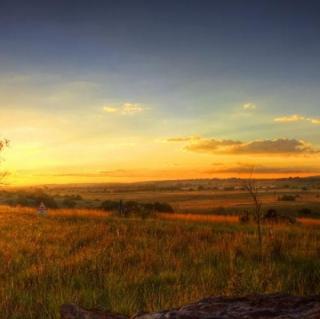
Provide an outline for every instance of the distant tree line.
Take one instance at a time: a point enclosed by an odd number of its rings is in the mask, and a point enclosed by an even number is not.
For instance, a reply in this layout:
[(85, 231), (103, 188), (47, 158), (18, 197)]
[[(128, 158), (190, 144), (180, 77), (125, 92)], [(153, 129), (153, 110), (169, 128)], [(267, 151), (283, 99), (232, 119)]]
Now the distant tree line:
[(4, 203), (11, 206), (38, 207), (42, 202), (48, 208), (54, 209), (61, 208), (72, 208), (76, 207), (78, 201), (82, 201), (82, 197), (79, 195), (68, 195), (62, 196), (61, 200), (57, 200), (54, 196), (48, 194), (41, 190), (29, 192), (24, 191), (12, 192), (6, 192), (4, 191), (1, 193), (2, 197), (5, 197)]
[(117, 201), (111, 200), (107, 200), (102, 202), (100, 208), (106, 211), (114, 212), (121, 216), (125, 217), (131, 215), (139, 215), (143, 217), (149, 216), (153, 213), (173, 213), (174, 211), (173, 207), (169, 204), (164, 202), (157, 202), (145, 203), (134, 201), (125, 201), (125, 202), (121, 200)]
[(48, 208), (52, 209), (65, 208), (94, 208), (116, 213), (120, 216), (126, 217), (135, 215), (142, 217), (147, 217), (155, 213), (173, 213), (174, 211), (173, 207), (169, 204), (165, 202), (153, 202), (147, 203), (135, 201), (124, 201), (106, 200), (104, 201), (84, 199), (79, 195), (74, 194), (68, 195), (59, 195), (61, 194), (51, 195), (42, 190), (28, 191), (19, 191), (13, 192), (4, 190), (0, 192), (0, 201), (4, 204), (11, 206), (16, 206), (31, 207), (38, 208), (41, 202)]
[[(261, 223), (267, 223), (265, 224), (272, 223), (287, 223), (292, 224), (296, 223), (296, 217), (292, 215), (286, 214), (284, 214), (280, 212), (276, 209), (275, 208), (271, 208), (261, 214)], [(243, 223), (256, 222), (255, 217), (247, 211), (244, 211), (239, 217), (240, 222)], [(302, 213), (309, 212), (308, 208), (305, 212), (304, 208), (303, 210), (301, 210)]]

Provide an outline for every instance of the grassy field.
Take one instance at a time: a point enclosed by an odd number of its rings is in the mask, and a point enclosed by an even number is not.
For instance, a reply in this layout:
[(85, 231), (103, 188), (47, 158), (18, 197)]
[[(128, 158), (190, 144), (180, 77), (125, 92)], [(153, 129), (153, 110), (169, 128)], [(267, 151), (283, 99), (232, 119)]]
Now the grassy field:
[(38, 217), (33, 209), (1, 207), (0, 211), (0, 307), (1, 319), (59, 318), (58, 311), (62, 303), (77, 303), (87, 307), (97, 307), (127, 314), (132, 314), (141, 310), (152, 311), (180, 305), (210, 295), (237, 295), (256, 292), (276, 292), (280, 291), (302, 295), (320, 293), (320, 224), (310, 220), (305, 224), (269, 226), (264, 228), (265, 236), (262, 261), (259, 255), (254, 226), (238, 224), (235, 219), (230, 220), (221, 218), (206, 220), (193, 218), (167, 219), (167, 215), (150, 219), (134, 219), (116, 218), (104, 212), (92, 210), (64, 210), (50, 211), (49, 217)]
[[(115, 184), (84, 184), (52, 185), (23, 188), (6, 188), (0, 189), (0, 204), (13, 206), (17, 205), (30, 206), (29, 200), (32, 195), (46, 194), (61, 208), (74, 208), (94, 209), (101, 208), (104, 201), (134, 201), (140, 203), (152, 203), (157, 202), (169, 204), (176, 213), (187, 214), (240, 215), (248, 210), (252, 210), (252, 200), (245, 188), (246, 181), (242, 179), (204, 179), (168, 181), (161, 181)], [(263, 204), (263, 209), (265, 213), (270, 209), (276, 210), (279, 214), (299, 217), (320, 218), (320, 177), (310, 177), (308, 178), (268, 179), (255, 181), (259, 193), (259, 197)], [(44, 200), (37, 198), (36, 205)], [(286, 196), (287, 200), (283, 200)]]
[[(61, 194), (78, 194), (92, 203), (97, 203), (102, 200), (130, 200), (146, 202), (158, 201), (161, 202), (167, 202), (171, 204), (177, 213), (202, 213), (207, 214), (214, 213), (214, 214), (227, 212), (228, 214), (241, 212), (252, 205), (252, 200), (246, 191), (239, 190), (233, 191), (208, 190), (196, 191), (181, 190), (149, 191), (134, 191), (130, 190), (126, 191), (104, 192), (103, 189), (86, 189), (84, 188), (77, 190), (65, 188), (58, 191)], [(276, 190), (267, 190), (261, 191), (259, 195), (265, 207), (272, 207), (291, 211), (295, 212), (302, 208), (307, 207), (314, 209), (320, 213), (320, 200), (319, 191), (305, 191), (297, 190), (280, 189)], [(286, 194), (299, 195), (295, 201), (279, 201), (278, 197)], [(51, 195), (57, 192), (51, 191)]]

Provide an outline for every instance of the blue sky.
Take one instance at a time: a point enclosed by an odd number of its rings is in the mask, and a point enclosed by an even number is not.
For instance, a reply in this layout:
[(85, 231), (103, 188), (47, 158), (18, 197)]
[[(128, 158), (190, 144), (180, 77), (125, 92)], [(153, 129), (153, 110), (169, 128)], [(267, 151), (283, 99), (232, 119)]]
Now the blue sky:
[[(201, 167), (208, 167), (220, 153), (214, 148), (207, 156), (185, 152), (189, 145), (165, 143), (158, 142), (173, 137), (199, 136), (203, 139), (225, 140), (230, 139), (248, 143), (259, 140), (294, 139), (310, 143), (315, 151), (319, 143), (319, 125), (320, 43), (319, 39), (320, 24), (319, 1), (177, 1), (0, 1), (0, 102), (2, 134), (13, 142), (7, 161), (19, 182), (20, 171), (33, 171), (40, 165), (44, 171), (58, 175), (70, 170), (67, 158), (72, 152), (79, 168), (85, 166), (90, 174), (94, 171), (115, 170), (127, 168), (139, 170), (139, 165), (122, 162), (125, 152), (113, 151), (111, 164), (96, 159), (103, 157), (109, 145), (137, 144), (134, 162), (141, 162), (145, 155), (164, 154), (165, 159), (174, 152), (176, 160), (160, 167), (165, 171), (170, 170), (171, 165), (181, 165), (185, 171), (195, 167), (194, 161)], [(28, 146), (37, 145), (37, 158), (43, 158), (40, 164), (24, 168), (18, 159)], [(96, 147), (84, 161), (79, 161), (80, 140)], [(224, 160), (230, 165), (237, 166), (240, 159), (224, 153)], [(153, 178), (157, 178), (156, 159), (150, 166)], [(252, 153), (240, 162), (253, 162)], [(280, 159), (271, 164), (277, 169)], [(317, 170), (312, 161), (310, 168)]]

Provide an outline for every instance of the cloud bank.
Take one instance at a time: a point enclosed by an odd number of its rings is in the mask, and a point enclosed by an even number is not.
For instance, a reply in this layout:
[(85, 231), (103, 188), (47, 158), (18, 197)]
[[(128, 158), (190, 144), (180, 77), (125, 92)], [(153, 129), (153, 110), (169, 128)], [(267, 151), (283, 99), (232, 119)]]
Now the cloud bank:
[(242, 141), (225, 139), (205, 138), (197, 138), (197, 139), (185, 137), (167, 139), (168, 142), (188, 142), (183, 148), (189, 151), (203, 153), (230, 154), (269, 154), (273, 155), (282, 154), (312, 154), (320, 152), (310, 144), (302, 140), (281, 138), (277, 139), (272, 139), (258, 140), (246, 142)]
[(309, 122), (316, 125), (320, 125), (320, 119), (318, 118), (309, 118), (302, 115), (296, 114), (292, 114), (294, 115), (287, 115), (279, 117), (274, 118), (274, 122), (283, 123), (301, 122), (304, 121)]
[(234, 174), (252, 174), (253, 168), (255, 174), (271, 175), (278, 174), (283, 175), (281, 174), (288, 175), (311, 175), (320, 173), (319, 167), (312, 166), (302, 167), (291, 166), (287, 167), (270, 165), (270, 166), (263, 165), (241, 164), (237, 164), (239, 165), (212, 168), (212, 169), (206, 171), (206, 173), (213, 174), (229, 173)]

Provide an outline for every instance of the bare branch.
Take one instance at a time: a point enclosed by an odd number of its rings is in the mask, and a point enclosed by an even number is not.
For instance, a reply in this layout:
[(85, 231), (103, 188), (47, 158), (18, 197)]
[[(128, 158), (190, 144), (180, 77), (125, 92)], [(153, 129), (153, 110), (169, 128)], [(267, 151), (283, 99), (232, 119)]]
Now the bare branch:
[[(0, 151), (1, 153), (4, 149), (5, 148), (9, 146), (9, 140), (5, 139), (1, 139), (0, 142)], [(4, 179), (8, 174), (7, 172), (0, 172), (0, 185), (3, 185), (3, 181)], [(0, 164), (2, 159), (0, 157)]]
[(263, 216), (262, 211), (262, 202), (260, 198), (259, 197), (259, 190), (256, 184), (256, 180), (253, 177), (254, 172), (254, 168), (253, 166), (249, 179), (245, 180), (244, 187), (250, 196), (253, 202), (254, 208), (254, 220), (257, 226), (258, 237), (260, 249), (260, 254), (262, 251), (262, 232), (261, 225)]

